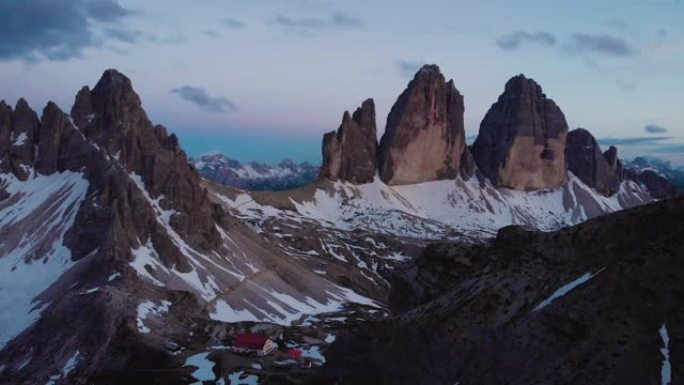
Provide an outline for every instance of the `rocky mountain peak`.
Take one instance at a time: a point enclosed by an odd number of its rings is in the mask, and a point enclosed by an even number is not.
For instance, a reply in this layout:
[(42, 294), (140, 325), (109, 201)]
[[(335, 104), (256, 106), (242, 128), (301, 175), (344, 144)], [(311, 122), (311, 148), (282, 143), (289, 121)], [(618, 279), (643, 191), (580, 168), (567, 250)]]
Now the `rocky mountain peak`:
[(23, 133), (27, 134), (27, 138), (32, 139), (34, 135), (35, 135), (39, 125), (39, 120), (36, 113), (29, 105), (25, 99), (20, 98), (16, 104), (13, 115), (14, 120), (13, 125), (13, 130), (15, 138), (19, 136)]
[(130, 79), (116, 70), (110, 69), (105, 72), (92, 90), (85, 86), (77, 93), (71, 115), (87, 136), (98, 142), (103, 140), (103, 136), (107, 137), (116, 136), (119, 130), (127, 131), (143, 126), (152, 126), (141, 106), (141, 100), (133, 88)]
[(467, 152), (463, 119), (464, 109), (463, 97), (455, 87), (453, 81), (446, 82), (437, 65), (424, 65), (415, 75), (393, 106), (387, 119), (387, 125), (380, 144), (378, 160), (380, 179), (389, 184), (409, 184), (434, 180), (455, 178), (461, 168), (462, 159)]
[(364, 100), (359, 108), (357, 108), (353, 114), (353, 120), (362, 127), (368, 127), (376, 131), (374, 128), (376, 125), (375, 106), (373, 98), (369, 98)]
[(534, 79), (528, 78), (523, 74), (519, 74), (507, 80), (505, 87), (505, 92), (501, 96), (505, 97), (509, 97), (522, 94), (523, 93), (530, 93), (537, 97), (545, 98), (546, 96), (543, 92), (541, 87)]
[[(620, 179), (616, 172), (602, 152), (596, 140), (590, 132), (583, 128), (579, 128), (569, 132), (567, 138), (566, 156), (568, 161), (568, 170), (574, 174), (584, 183), (593, 188), (602, 194), (609, 196), (618, 191), (620, 183)], [(617, 149), (614, 150), (615, 160), (617, 159)]]
[(567, 181), (566, 164), (564, 152), (568, 125), (562, 112), (553, 100), (547, 98), (542, 89), (535, 81), (520, 74), (507, 81), (504, 91), (486, 114), (481, 124), (479, 134), (472, 147), (473, 156), (481, 172), (496, 185), (521, 190), (541, 189), (560, 186)]
[(92, 147), (84, 147), (85, 138), (75, 125), (70, 117), (50, 100), (43, 110), (42, 116), (35, 140), (37, 151), (34, 166), (37, 172), (47, 175), (67, 170), (78, 171), (88, 163), (85, 152), (92, 152)]
[(93, 118), (93, 107), (90, 87), (84, 85), (78, 92), (75, 98), (74, 104), (71, 110), (71, 115), (75, 122), (79, 127), (86, 127), (90, 122)]
[(443, 79), (443, 76), (439, 67), (437, 64), (424, 64), (417, 72), (415, 76), (416, 77), (441, 76)]
[(322, 148), (323, 162), (320, 172), (320, 177), (332, 180), (341, 180), (359, 184), (372, 182), (375, 176), (376, 170), (377, 142), (375, 111), (374, 99), (367, 99), (362, 104), (352, 115), (347, 110), (343, 115), (342, 122), (337, 131), (328, 132), (324, 135)]
[(21, 180), (25, 180), (29, 176), (28, 166), (32, 164), (34, 157), (34, 153), (33, 142), (38, 133), (40, 123), (36, 114), (29, 106), (25, 99), (20, 98), (16, 104), (14, 111), (6, 102), (0, 100), (0, 172), (6, 172), (11, 173)]
[(621, 182), (624, 178), (624, 168), (622, 162), (618, 157), (618, 151), (616, 147), (611, 145), (608, 150), (605, 151), (603, 155), (610, 167), (616, 174)]
[(31, 110), (31, 109), (27, 101), (22, 97), (20, 97), (17, 102), (15, 108), (15, 110)]

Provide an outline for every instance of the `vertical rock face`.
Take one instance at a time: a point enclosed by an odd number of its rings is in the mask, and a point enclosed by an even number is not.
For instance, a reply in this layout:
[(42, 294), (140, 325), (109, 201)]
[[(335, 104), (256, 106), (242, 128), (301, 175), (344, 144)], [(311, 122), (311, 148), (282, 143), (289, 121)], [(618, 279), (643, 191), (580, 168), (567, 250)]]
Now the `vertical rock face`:
[(534, 80), (518, 75), (508, 81), (503, 92), (487, 113), (481, 124), (479, 134), (472, 147), (474, 159), (481, 172), (496, 185), (521, 190), (541, 189), (560, 186), (567, 181), (566, 164), (564, 152), (568, 125), (562, 112), (553, 100), (547, 98), (542, 89)]
[[(4, 102), (0, 102), (0, 171), (12, 173), (21, 180), (25, 180), (29, 174), (29, 167), (33, 164), (36, 153), (35, 144), (37, 143), (41, 128), (41, 124), (36, 113), (31, 109), (25, 100), (21, 97), (16, 104), (14, 111), (8, 106)], [(54, 163), (50, 168), (57, 169), (56, 157)]]
[(42, 174), (48, 175), (58, 171), (71, 170), (76, 171), (86, 162), (85, 157), (78, 154), (84, 149), (82, 145), (85, 141), (84, 136), (78, 130), (69, 116), (65, 113), (53, 102), (49, 102), (43, 111), (41, 125), (36, 139), (37, 153), (35, 164), (36, 171)]
[(173, 242), (155, 218), (153, 212), (146, 211), (145, 215), (141, 214), (140, 202), (130, 195), (131, 178), (140, 178), (151, 198), (158, 198), (163, 207), (178, 212), (170, 219), (171, 227), (201, 249), (218, 248), (220, 243), (220, 235), (216, 229), (214, 220), (220, 215), (209, 201), (206, 192), (200, 187), (200, 177), (188, 163), (186, 154), (181, 150), (176, 136), (168, 134), (166, 128), (160, 125), (155, 126), (151, 123), (141, 105), (140, 97), (133, 90), (130, 79), (115, 70), (107, 70), (92, 90), (87, 87), (82, 88), (77, 95), (72, 110), (72, 118), (92, 144), (106, 153), (110, 161), (119, 165), (114, 172), (95, 174), (93, 183), (102, 191), (103, 206), (110, 206), (113, 201), (120, 200), (127, 202), (116, 215), (115, 237), (127, 239), (135, 245), (139, 234), (150, 231), (151, 242), (164, 258), (164, 262), (183, 270), (187, 268), (187, 262), (182, 259), (178, 250), (173, 247)]
[(464, 120), (464, 106), (463, 97), (455, 87), (453, 81), (446, 82), (437, 65), (426, 65), (419, 70), (395, 103), (388, 116), (386, 129), (380, 143), (378, 159), (379, 175), (384, 182), (391, 185), (417, 183), (436, 180), (455, 178), (461, 169), (462, 159), (467, 150), (465, 143)]
[(362, 103), (361, 107), (356, 110), (352, 117), (348, 112), (344, 113), (341, 125), (336, 132), (329, 132), (324, 135), (322, 148), (323, 162), (320, 172), (320, 177), (333, 180), (341, 180), (359, 184), (372, 182), (376, 173), (377, 141), (376, 130), (375, 107), (372, 99), (367, 99)]
[(599, 146), (594, 137), (585, 129), (579, 128), (570, 132), (567, 137), (566, 155), (568, 162), (568, 170), (577, 176), (582, 182), (598, 191), (600, 193), (607, 196), (612, 195), (619, 190), (620, 180), (617, 174), (601, 151)]
[(12, 144), (13, 112), (11, 107), (2, 100), (0, 103), (0, 172), (11, 172), (10, 156), (9, 152)]
[(624, 180), (624, 170), (623, 165), (621, 161), (618, 156), (617, 148), (614, 146), (610, 146), (609, 149), (604, 152), (604, 156), (610, 167), (614, 171), (618, 177), (620, 181)]
[(187, 262), (180, 257), (180, 253), (167, 233), (157, 221), (155, 212), (148, 206), (135, 185), (139, 179), (151, 197), (158, 200), (162, 208), (176, 212), (169, 220), (172, 227), (199, 249), (218, 248), (220, 243), (220, 235), (216, 229), (215, 221), (221, 221), (223, 213), (208, 200), (207, 194), (200, 184), (200, 178), (188, 163), (186, 154), (181, 150), (176, 135), (169, 135), (165, 127), (152, 125), (142, 107), (140, 99), (133, 89), (129, 79), (115, 70), (107, 70), (94, 88), (83, 87), (78, 93), (70, 117), (53, 102), (47, 104), (40, 119), (22, 98), (14, 110), (4, 102), (0, 102), (0, 172), (13, 174), (21, 180), (26, 180), (32, 171), (44, 175), (67, 171), (82, 172), (90, 184), (91, 193), (99, 199), (98, 206), (82, 206), (75, 224), (64, 241), (77, 259), (93, 251), (97, 246), (120, 250), (121, 258), (128, 258), (128, 251), (146, 238), (140, 234), (147, 234), (163, 256), (164, 262), (181, 270), (187, 268)]

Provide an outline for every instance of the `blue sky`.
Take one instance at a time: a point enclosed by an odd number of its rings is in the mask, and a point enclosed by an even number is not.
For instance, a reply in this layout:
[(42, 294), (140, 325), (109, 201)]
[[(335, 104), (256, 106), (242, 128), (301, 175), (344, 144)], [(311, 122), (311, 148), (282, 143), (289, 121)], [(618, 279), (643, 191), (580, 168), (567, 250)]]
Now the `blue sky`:
[(684, 165), (684, 114), (680, 112), (684, 97), (684, 3), (676, 0), (570, 1), (465, 1), (443, 0), (406, 1), (244, 0), (206, 0), (192, 3), (169, 0), (126, 1), (102, 0), (4, 0), (0, 8), (0, 97), (12, 103), (22, 95), (39, 111), (51, 99), (69, 111), (76, 91), (84, 84), (94, 85), (104, 69), (117, 68), (131, 78), (151, 119), (180, 135), (182, 145), (192, 156), (217, 150), (237, 159), (275, 162), (285, 157), (318, 163), (320, 156), (320, 139), (323, 133), (337, 128), (344, 110), (356, 108), (367, 96), (376, 99), (379, 134), (383, 132), (387, 112), (419, 64), (435, 62), (465, 96), (467, 135), (476, 135), (483, 115), (500, 94), (507, 79), (521, 72), (535, 79), (561, 107), (571, 127), (587, 127), (603, 144), (615, 143), (626, 158), (648, 152)]

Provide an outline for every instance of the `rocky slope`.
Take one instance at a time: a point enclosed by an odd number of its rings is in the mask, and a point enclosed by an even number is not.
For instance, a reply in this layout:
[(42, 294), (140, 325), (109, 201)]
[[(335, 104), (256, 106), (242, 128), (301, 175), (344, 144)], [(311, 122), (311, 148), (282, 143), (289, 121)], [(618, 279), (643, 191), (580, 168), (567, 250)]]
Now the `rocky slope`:
[(479, 133), (472, 147), (473, 156), (480, 171), (496, 185), (521, 190), (528, 190), (558, 187), (567, 181), (565, 153), (565, 144), (568, 126), (564, 116), (559, 107), (543, 93), (542, 88), (534, 80), (519, 75), (510, 79), (506, 84), (504, 91), (486, 114), (481, 124)]
[(463, 97), (455, 87), (452, 79), (448, 83), (436, 65), (426, 65), (419, 70), (395, 103), (388, 116), (386, 128), (380, 143), (378, 158), (379, 174), (381, 179), (389, 185), (409, 184), (446, 179), (454, 179), (462, 169), (470, 166), (468, 149), (465, 144), (464, 119), (464, 106)]
[(353, 292), (354, 280), (341, 287), (338, 281), (312, 272), (313, 262), (289, 257), (214, 203), (178, 143), (177, 137), (150, 122), (128, 78), (114, 70), (107, 70), (92, 90), (85, 86), (77, 95), (70, 116), (49, 102), (39, 122), (23, 100), (13, 110), (2, 104), (0, 159), (4, 167), (0, 179), (0, 304), (3, 308), (0, 335), (0, 377), (11, 383), (110, 383), (112, 376), (129, 373), (128, 381), (147, 370), (175, 366), (179, 358), (166, 351), (168, 343), (183, 344), (197, 322), (265, 321), (287, 325), (304, 315), (337, 311), (354, 302), (377, 308), (377, 302)]
[(539, 232), (520, 227), (502, 228), (492, 245), (434, 244), (399, 275), (394, 286), (397, 306), (406, 310), (396, 317), (360, 327), (341, 338), (328, 350), (328, 363), (311, 384), (609, 384), (676, 384), (684, 374), (684, 319), (680, 310), (683, 305), (684, 249), (679, 235), (684, 231), (684, 200), (677, 199), (652, 204), (598, 218), (577, 226), (550, 233)]
[(287, 158), (275, 166), (256, 162), (251, 162), (244, 164), (229, 158), (222, 154), (203, 155), (198, 159), (189, 159), (191, 163), (202, 177), (211, 181), (224, 185), (250, 191), (276, 191), (292, 189), (307, 185), (315, 181), (319, 173), (319, 168), (306, 162), (296, 164)]
[(336, 132), (330, 132), (324, 135), (322, 147), (323, 163), (321, 167), (320, 176), (331, 180), (340, 180), (358, 184), (373, 182), (376, 172), (377, 142), (375, 108), (373, 100), (367, 98), (351, 117), (348, 111), (344, 113), (341, 125)]

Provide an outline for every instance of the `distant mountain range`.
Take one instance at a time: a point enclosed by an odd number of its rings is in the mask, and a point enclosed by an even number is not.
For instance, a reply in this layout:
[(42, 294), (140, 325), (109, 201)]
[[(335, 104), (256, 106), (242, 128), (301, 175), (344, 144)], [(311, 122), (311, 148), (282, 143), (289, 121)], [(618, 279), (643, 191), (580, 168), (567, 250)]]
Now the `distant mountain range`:
[[(199, 159), (190, 158), (189, 161), (202, 177), (211, 181), (228, 186), (250, 191), (279, 191), (295, 189), (315, 182), (319, 175), (320, 167), (306, 162), (297, 164), (289, 159), (285, 159), (276, 165), (252, 161), (247, 163), (242, 163), (223, 154), (202, 155)], [(668, 161), (652, 156), (640, 156), (630, 160), (624, 160), (624, 168), (628, 178), (644, 184), (651, 191), (657, 189), (659, 185), (664, 185), (669, 191), (684, 190), (684, 168), (675, 166)]]
[(257, 162), (251, 162), (243, 164), (222, 154), (202, 155), (198, 160), (190, 159), (190, 163), (194, 166), (202, 177), (220, 184), (251, 191), (273, 191), (288, 190), (309, 184), (316, 180), (320, 168), (307, 162), (297, 164), (287, 158), (275, 166)]
[(633, 159), (633, 160), (625, 162), (625, 167), (633, 169), (642, 172), (650, 170), (662, 176), (679, 189), (684, 189), (684, 168), (680, 166), (678, 167), (674, 166), (668, 161), (656, 157), (648, 156), (641, 156)]

